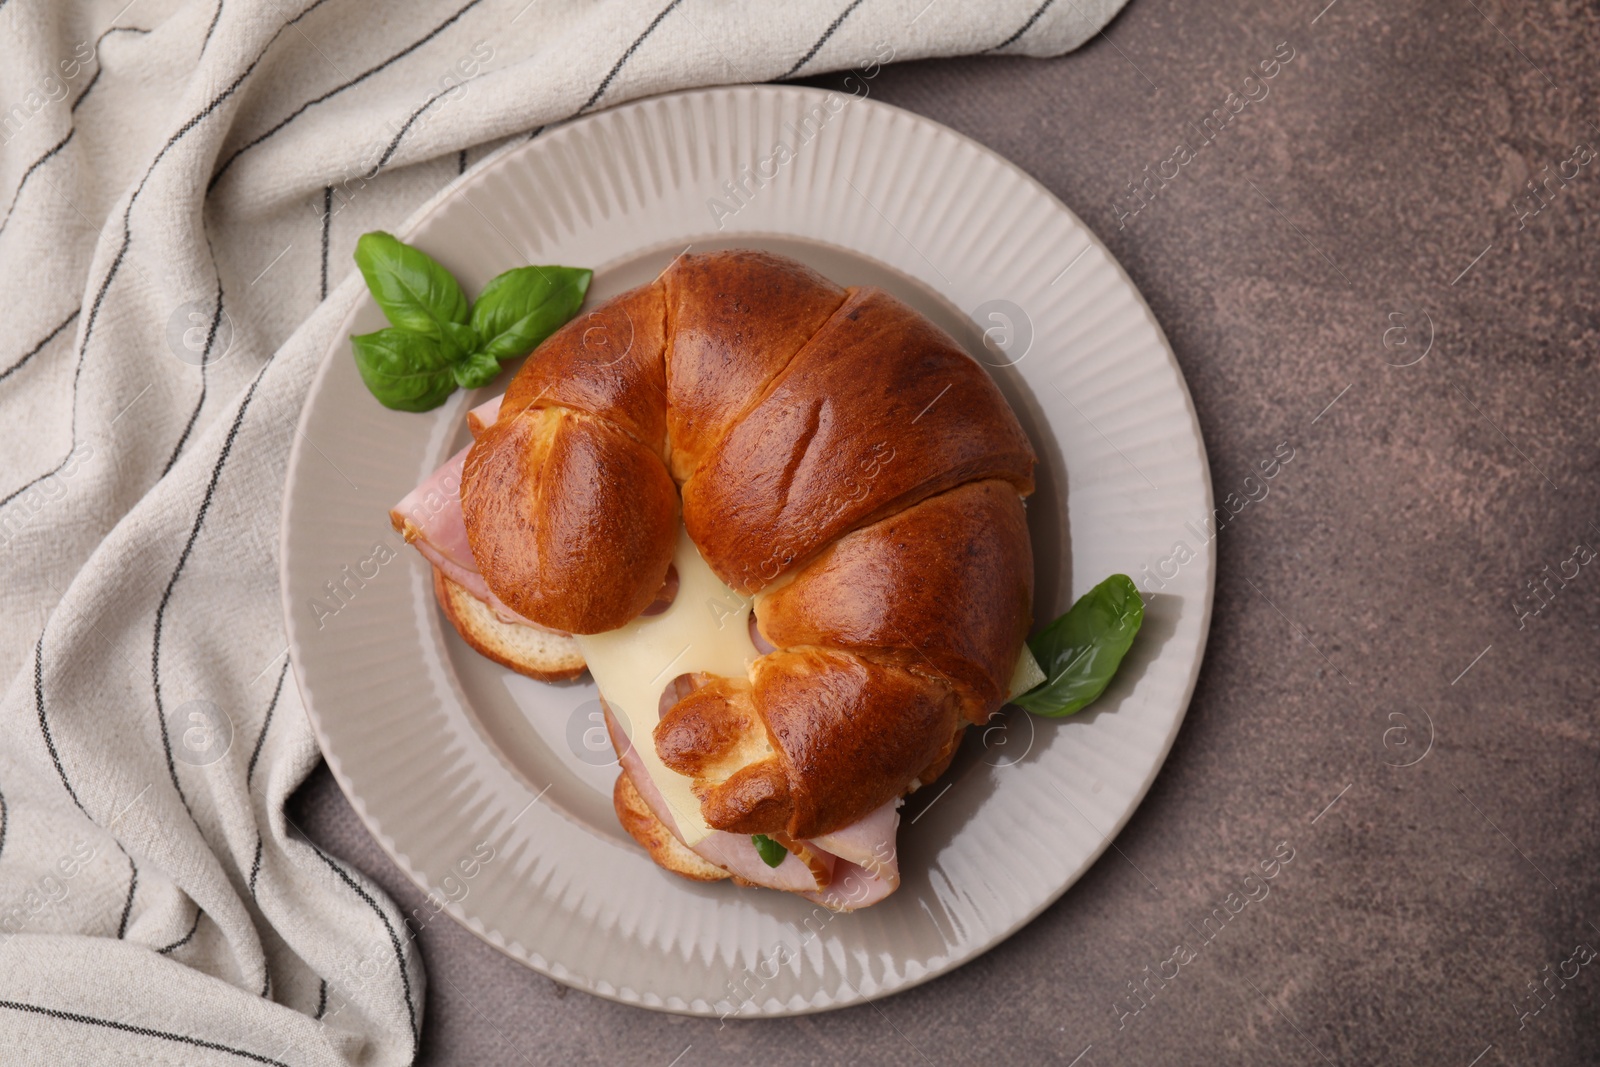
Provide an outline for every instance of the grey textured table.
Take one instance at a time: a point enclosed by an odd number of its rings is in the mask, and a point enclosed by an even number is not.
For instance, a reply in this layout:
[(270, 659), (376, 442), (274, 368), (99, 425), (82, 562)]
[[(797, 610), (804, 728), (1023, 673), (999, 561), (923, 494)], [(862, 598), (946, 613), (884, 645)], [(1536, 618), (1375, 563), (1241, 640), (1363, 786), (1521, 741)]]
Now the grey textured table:
[[(1600, 12), (1593, 4), (1510, 5), (1494, 0), (1443, 0), (1396, 11), (1368, 0), (1234, 5), (1192, 0), (1135, 0), (1100, 40), (1060, 62), (984, 58), (889, 67), (871, 83), (874, 97), (928, 115), (992, 147), (1040, 179), (1110, 244), (1170, 336), (1200, 413), (1219, 501), (1286, 441), (1295, 458), (1218, 533), (1219, 575), (1208, 655), (1189, 714), (1162, 775), (1111, 851), (1035, 923), (972, 965), (878, 1004), (808, 1018), (719, 1024), (636, 1010), (563, 989), (441, 920), (420, 935), (429, 976), (422, 1064), (1014, 1064), (1591, 1064), (1600, 1061), (1600, 961), (1600, 877), (1596, 877), (1600, 561), (1597, 495), (1596, 238), (1600, 185), (1595, 99)], [(317, 839), (370, 873), (409, 909), (422, 903), (321, 770), (295, 798), (293, 817)], [(1270, 883), (1243, 880), (1276, 851), (1292, 857)], [(1257, 65), (1292, 49), (1269, 81)]]

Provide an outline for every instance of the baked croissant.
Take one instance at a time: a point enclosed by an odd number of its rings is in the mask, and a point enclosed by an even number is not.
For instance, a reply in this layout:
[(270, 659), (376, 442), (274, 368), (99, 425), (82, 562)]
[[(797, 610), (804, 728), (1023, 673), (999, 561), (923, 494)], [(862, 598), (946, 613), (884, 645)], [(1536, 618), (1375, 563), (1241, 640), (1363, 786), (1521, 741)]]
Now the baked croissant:
[[(842, 288), (796, 261), (758, 251), (681, 255), (657, 278), (568, 323), (531, 355), (501, 400), (473, 412), (474, 443), (456, 459), (460, 513), (419, 523), (413, 497), (396, 509), (394, 522), (440, 566), (439, 589), (469, 589), (500, 624), (531, 626), (555, 640), (574, 634), (599, 682), (623, 768), (614, 799), (622, 824), (663, 866), (697, 879), (727, 877), (799, 891), (837, 907), (861, 906), (893, 889), (894, 810), (904, 794), (944, 772), (968, 723), (982, 723), (1005, 701), (1031, 619), (1032, 559), (1022, 500), (1033, 488), (1034, 449), (988, 374), (945, 332), (880, 288)], [(609, 640), (677, 613), (694, 625), (700, 605), (669, 603), (676, 596), (723, 602), (751, 619), (742, 657), (728, 670), (689, 669), (651, 681), (647, 722), (638, 706), (639, 680), (659, 664), (627, 662), (628, 685), (604, 678), (596, 657)], [(777, 868), (758, 861), (749, 835), (766, 835), (789, 851)], [(868, 899), (836, 892), (842, 873), (859, 871), (876, 886)], [(470, 552), (428, 549), (461, 533)], [(480, 648), (482, 630), (450, 618)]]

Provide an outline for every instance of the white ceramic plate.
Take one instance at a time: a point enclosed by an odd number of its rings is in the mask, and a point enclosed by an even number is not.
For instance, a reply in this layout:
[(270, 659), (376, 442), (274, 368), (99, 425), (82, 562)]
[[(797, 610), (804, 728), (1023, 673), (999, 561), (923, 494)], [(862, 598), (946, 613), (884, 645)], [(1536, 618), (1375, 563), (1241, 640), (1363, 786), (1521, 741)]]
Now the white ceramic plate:
[[(425, 563), (388, 529), (387, 509), (464, 442), (465, 393), (426, 416), (383, 410), (359, 382), (345, 336), (382, 327), (381, 313), (364, 298), (330, 349), (303, 414), (288, 476), (281, 557), (284, 604), (295, 673), (331, 768), (368, 827), (408, 875), (448, 904), (449, 913), (501, 950), (565, 983), (623, 1002), (698, 1015), (785, 1015), (844, 1006), (913, 986), (973, 958), (1026, 924), (1078, 878), (1127, 820), (1157, 773), (1182, 720), (1202, 657), (1212, 598), (1214, 554), (1185, 527), (1208, 517), (1212, 500), (1201, 438), (1183, 379), (1159, 328), (1125, 274), (1079, 220), (1035, 181), (985, 148), (916, 115), (868, 101), (801, 88), (735, 87), (654, 98), (585, 118), (502, 153), (442, 193), (402, 236), (437, 256), (474, 292), (499, 271), (530, 262), (594, 266), (592, 305), (648, 279), (683, 248), (761, 247), (798, 257), (842, 284), (880, 284), (918, 307), (987, 362), (1039, 452), (1038, 490), (1028, 504), (1038, 577), (1035, 617), (1048, 621), (1108, 573), (1170, 575), (1148, 601), (1145, 629), (1112, 689), (1088, 712), (1057, 722), (1015, 712), (973, 731), (952, 770), (903, 808), (900, 891), (872, 909), (836, 916), (779, 892), (689, 883), (658, 870), (618, 825), (608, 798), (617, 771), (595, 727), (593, 684), (540, 685), (472, 654), (436, 611)], [(1170, 557), (1181, 540), (1196, 554), (1181, 565)]]

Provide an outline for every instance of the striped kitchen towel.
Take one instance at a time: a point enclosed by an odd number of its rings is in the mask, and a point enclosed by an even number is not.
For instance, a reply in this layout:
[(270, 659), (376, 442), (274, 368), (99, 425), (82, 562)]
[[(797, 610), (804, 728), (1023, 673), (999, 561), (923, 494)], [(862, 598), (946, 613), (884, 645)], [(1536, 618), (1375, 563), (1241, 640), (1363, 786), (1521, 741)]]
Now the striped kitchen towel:
[(0, 669), (10, 681), (0, 708), (0, 1063), (396, 1064), (414, 1061), (423, 1024), (424, 969), (399, 912), (366, 877), (301, 836), (286, 820), (284, 802), (320, 759), (287, 662), (276, 579), (281, 485), (297, 419), (317, 362), (360, 290), (350, 253), (361, 232), (399, 229), (423, 202), (496, 147), (633, 97), (693, 86), (779, 79), (874, 63), (888, 44), (899, 59), (971, 53), (1059, 56), (1098, 32), (1122, 0), (794, 0), (741, 4), (725, 0), (452, 0), (388, 4), (335, 0), (0, 0), (0, 549)]

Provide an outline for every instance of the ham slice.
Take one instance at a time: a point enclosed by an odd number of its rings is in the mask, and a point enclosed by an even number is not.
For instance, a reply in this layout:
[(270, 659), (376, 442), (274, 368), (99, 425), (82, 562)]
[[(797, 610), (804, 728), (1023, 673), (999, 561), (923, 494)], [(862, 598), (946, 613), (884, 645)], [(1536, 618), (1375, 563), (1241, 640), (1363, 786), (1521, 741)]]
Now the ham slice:
[(894, 847), (899, 819), (898, 809), (904, 801), (898, 798), (889, 802), (850, 826), (813, 839), (813, 844), (868, 871), (894, 872), (892, 876), (898, 879), (898, 864)]
[(812, 839), (811, 844), (838, 857), (831, 882), (823, 889), (801, 894), (834, 910), (843, 911), (869, 906), (894, 892), (900, 882), (896, 844), (901, 799), (896, 798), (853, 824), (835, 832)]
[[(812, 866), (791, 851), (777, 867), (767, 867), (749, 836), (713, 830), (709, 836), (690, 848), (704, 859), (755, 885), (795, 893), (838, 912), (872, 905), (892, 893), (900, 883), (894, 836), (899, 822), (896, 799), (851, 826), (805, 843), (812, 854)], [(653, 813), (673, 835), (682, 841), (674, 816), (631, 743), (624, 741), (620, 747), (622, 768)], [(608, 706), (604, 712), (614, 744), (623, 736)], [(859, 863), (841, 856), (853, 856)]]
[(468, 412), (467, 419), (469, 430), (475, 440), (480, 437), (484, 430), (493, 425), (497, 421), (498, 413), (505, 394), (501, 394), (475, 407)]
[(871, 871), (843, 860), (838, 860), (831, 883), (825, 889), (803, 892), (799, 894), (834, 911), (850, 911), (875, 904), (894, 892), (899, 886), (898, 868), (894, 870), (891, 877), (884, 873)]

